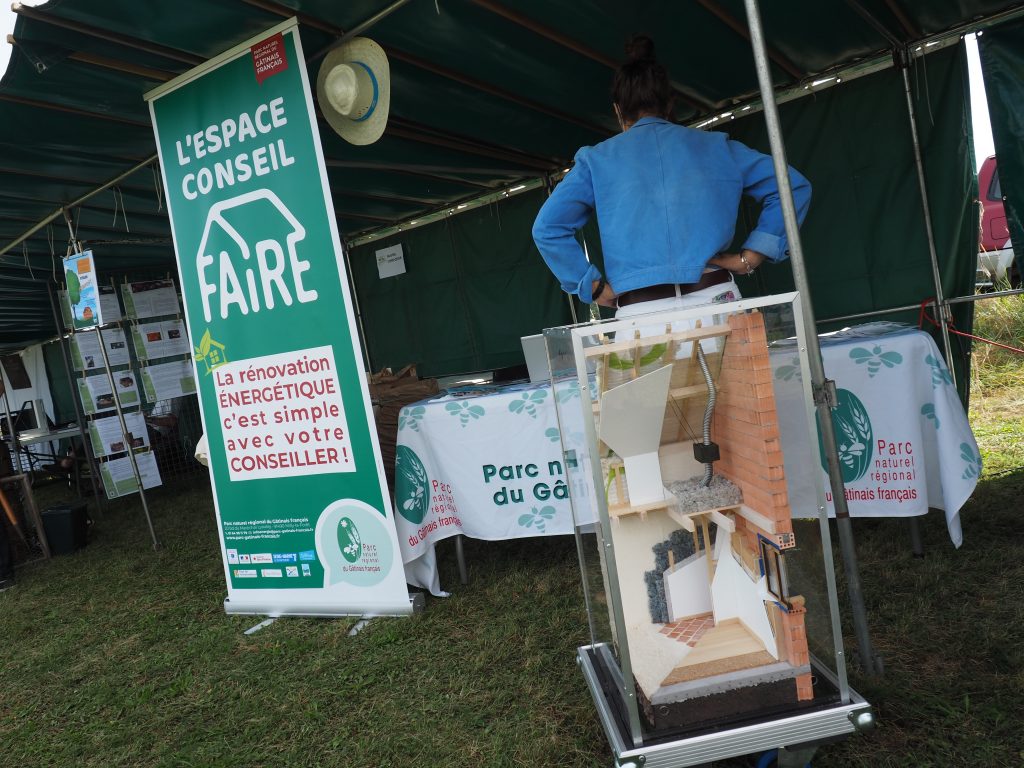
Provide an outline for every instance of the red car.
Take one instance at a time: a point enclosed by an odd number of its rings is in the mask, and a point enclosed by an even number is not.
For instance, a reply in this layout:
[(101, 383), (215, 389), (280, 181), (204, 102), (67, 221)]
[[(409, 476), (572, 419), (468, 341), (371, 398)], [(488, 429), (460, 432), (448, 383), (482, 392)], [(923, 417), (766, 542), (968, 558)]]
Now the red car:
[(981, 209), (981, 221), (979, 237), (978, 282), (989, 284), (1006, 277), (1009, 269), (1011, 282), (1017, 282), (1016, 271), (1013, 267), (1013, 254), (1004, 206), (1004, 199), (1000, 184), (996, 156), (990, 156), (984, 162), (978, 174), (979, 194)]

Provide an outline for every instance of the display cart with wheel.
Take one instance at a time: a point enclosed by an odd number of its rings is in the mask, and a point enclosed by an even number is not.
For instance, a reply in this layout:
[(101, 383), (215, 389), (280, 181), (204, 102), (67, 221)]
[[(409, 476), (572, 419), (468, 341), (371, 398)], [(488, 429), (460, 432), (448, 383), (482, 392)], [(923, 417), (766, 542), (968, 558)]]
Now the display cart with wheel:
[[(871, 706), (848, 685), (825, 500), (818, 471), (818, 508), (791, 509), (787, 488), (787, 467), (779, 435), (797, 429), (801, 438), (818, 445), (799, 295), (794, 293), (554, 329), (545, 332), (589, 623), (590, 642), (578, 649), (578, 660), (618, 766), (673, 767), (701, 765), (741, 755), (760, 755), (764, 765), (807, 765), (817, 747), (873, 726)], [(806, 403), (795, 423), (779, 423), (777, 402), (794, 397)], [(773, 362), (783, 355), (786, 375), (773, 376)]]

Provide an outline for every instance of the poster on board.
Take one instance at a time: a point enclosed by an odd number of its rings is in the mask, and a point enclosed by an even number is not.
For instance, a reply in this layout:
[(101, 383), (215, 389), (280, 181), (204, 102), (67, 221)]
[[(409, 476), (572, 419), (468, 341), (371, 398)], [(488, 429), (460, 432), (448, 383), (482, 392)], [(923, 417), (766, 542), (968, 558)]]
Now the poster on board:
[[(115, 288), (111, 285), (102, 285), (98, 286), (100, 311), (104, 324), (119, 322), (123, 317)], [(70, 329), (72, 325), (72, 316), (67, 290), (57, 290), (59, 305), (64, 328)]]
[(171, 320), (158, 322), (142, 323), (132, 326), (131, 330), (132, 340), (136, 356), (140, 360), (148, 360), (188, 354), (191, 350), (184, 324), (179, 320)]
[(122, 296), (125, 307), (125, 314), (131, 319), (140, 319), (181, 314), (175, 282), (169, 279), (131, 282), (122, 285)]
[[(135, 493), (138, 489), (138, 484), (129, 457), (125, 456), (100, 463), (100, 473), (104, 489), (108, 498), (114, 498)], [(135, 453), (135, 458), (142, 481), (143, 488), (148, 489), (161, 485), (162, 481), (154, 453), (150, 451)]]
[(81, 253), (73, 254), (63, 259), (66, 289), (64, 293), (67, 298), (68, 307), (71, 317), (71, 326), (75, 331), (93, 328), (103, 324), (102, 310), (96, 276), (96, 271), (92, 251), (87, 250)]
[(126, 436), (122, 431), (120, 419), (115, 415), (94, 419), (89, 422), (89, 433), (94, 455), (100, 457), (124, 452), (128, 450), (128, 443), (133, 448), (149, 447), (150, 443), (147, 429), (142, 412), (137, 411), (123, 414), (128, 433)]
[(104, 325), (121, 321), (123, 317), (117, 295), (116, 289), (111, 285), (99, 285), (99, 301)]
[[(72, 362), (76, 371), (103, 370), (104, 362), (96, 332), (74, 334), (72, 338), (71, 351)], [(130, 357), (124, 332), (119, 326), (102, 330), (101, 332), (110, 366), (115, 367), (129, 364)]]
[(153, 403), (159, 401), (196, 393), (196, 383), (192, 364), (190, 360), (180, 360), (164, 363), (149, 365), (142, 368), (140, 372), (143, 388), (147, 401)]
[(227, 612), (296, 615), (409, 614), (411, 607), (359, 347), (351, 297), (296, 20), (292, 19), (147, 94), (166, 192), (205, 433), (228, 591)]
[[(104, 373), (84, 376), (78, 380), (79, 393), (84, 412), (88, 415), (115, 409), (114, 397), (108, 376)], [(112, 371), (118, 398), (122, 406), (132, 406), (140, 404), (138, 385), (134, 374), (130, 370)]]

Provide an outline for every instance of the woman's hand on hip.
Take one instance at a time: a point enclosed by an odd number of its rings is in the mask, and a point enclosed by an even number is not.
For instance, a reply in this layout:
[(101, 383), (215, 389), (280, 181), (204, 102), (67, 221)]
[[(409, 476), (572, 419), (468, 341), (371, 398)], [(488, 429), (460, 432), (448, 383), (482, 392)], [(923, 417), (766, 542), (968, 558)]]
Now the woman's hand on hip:
[(747, 248), (738, 253), (721, 253), (709, 260), (708, 264), (718, 266), (739, 275), (750, 274), (765, 261), (765, 255)]
[[(617, 308), (617, 295), (610, 284), (606, 283), (601, 292), (594, 300), (593, 302), (605, 307)], [(596, 290), (601, 281), (594, 281), (592, 285), (592, 290)]]

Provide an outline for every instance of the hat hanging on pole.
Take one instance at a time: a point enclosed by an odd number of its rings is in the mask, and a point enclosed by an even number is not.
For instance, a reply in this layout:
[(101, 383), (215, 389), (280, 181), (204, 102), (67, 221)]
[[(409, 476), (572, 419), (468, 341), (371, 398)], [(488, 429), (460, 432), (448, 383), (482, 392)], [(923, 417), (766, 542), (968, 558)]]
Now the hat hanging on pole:
[(377, 141), (383, 133), (388, 117), (390, 102), (390, 72), (386, 55), (378, 44), (367, 38), (355, 37), (329, 52), (324, 59), (318, 74), (316, 86), (317, 98), (324, 116), (333, 129), (344, 139), (353, 145), (366, 145)]

